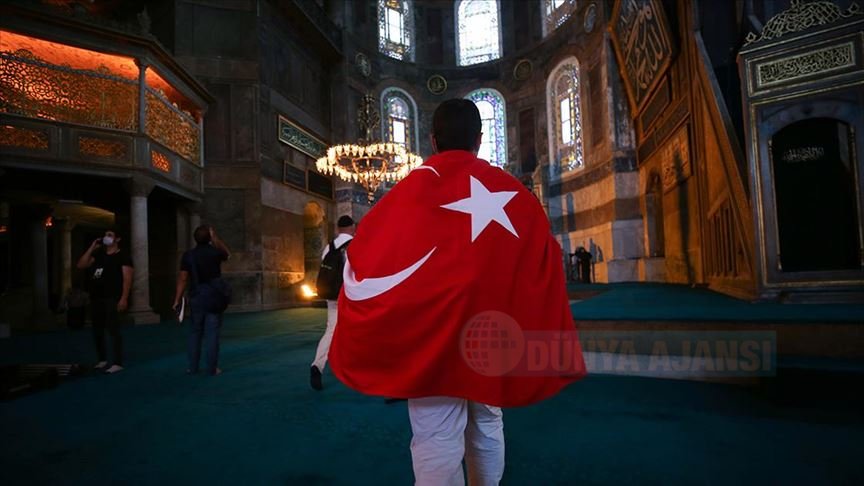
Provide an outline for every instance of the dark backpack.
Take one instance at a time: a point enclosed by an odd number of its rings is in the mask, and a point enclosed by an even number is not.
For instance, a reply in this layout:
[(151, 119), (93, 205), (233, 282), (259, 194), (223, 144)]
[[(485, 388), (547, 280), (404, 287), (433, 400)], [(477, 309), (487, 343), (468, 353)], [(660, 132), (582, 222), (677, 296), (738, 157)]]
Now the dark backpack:
[(320, 298), (331, 300), (336, 300), (343, 285), (343, 273), (345, 260), (343, 256), (343, 252), (350, 242), (350, 240), (336, 249), (334, 242), (330, 242), (328, 252), (322, 261), (316, 282), (317, 293)]
[(201, 284), (203, 296), (205, 294), (205, 312), (221, 314), (226, 310), (231, 301), (232, 295), (232, 289), (229, 283), (221, 277), (211, 279), (208, 283)]

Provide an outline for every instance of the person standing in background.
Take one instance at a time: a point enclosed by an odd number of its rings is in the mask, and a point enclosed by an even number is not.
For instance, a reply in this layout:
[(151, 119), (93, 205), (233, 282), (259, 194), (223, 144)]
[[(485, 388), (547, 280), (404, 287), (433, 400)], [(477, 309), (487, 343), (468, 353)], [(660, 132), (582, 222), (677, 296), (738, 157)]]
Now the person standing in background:
[[(310, 369), (310, 386), (315, 390), (319, 391), (323, 389), (322, 378), (322, 373), (326, 364), (332, 338), (337, 321), (337, 299), (342, 287), (342, 273), (344, 266), (344, 254), (356, 230), (356, 224), (350, 216), (344, 215), (337, 220), (338, 235), (324, 249), (322, 255), (322, 264), (316, 286), (319, 295), (327, 300), (327, 323), (325, 332), (319, 342), (314, 360)], [(330, 255), (330, 251), (338, 252)]]
[[(123, 370), (123, 346), (119, 320), (120, 314), (128, 309), (128, 300), (132, 284), (134, 268), (130, 255), (119, 248), (121, 238), (119, 232), (113, 229), (105, 230), (104, 236), (93, 241), (89, 248), (79, 259), (76, 266), (79, 270), (92, 269), (90, 281), (91, 314), (94, 340), (99, 360), (94, 369), (104, 369), (106, 373), (112, 374)], [(105, 369), (108, 365), (105, 338), (106, 327), (112, 339), (113, 356), (111, 366)]]
[(202, 342), (205, 344), (205, 360), (208, 374), (216, 376), (222, 373), (218, 366), (219, 348), (220, 344), (219, 340), (224, 308), (228, 302), (215, 302), (225, 298), (221, 294), (216, 282), (221, 282), (221, 264), (230, 258), (230, 250), (218, 236), (212, 226), (202, 225), (195, 229), (193, 236), (197, 247), (185, 252), (181, 260), (181, 267), (178, 275), (173, 310), (177, 311), (191, 275), (192, 281), (190, 300), (191, 320), (187, 342), (188, 374), (198, 373)]

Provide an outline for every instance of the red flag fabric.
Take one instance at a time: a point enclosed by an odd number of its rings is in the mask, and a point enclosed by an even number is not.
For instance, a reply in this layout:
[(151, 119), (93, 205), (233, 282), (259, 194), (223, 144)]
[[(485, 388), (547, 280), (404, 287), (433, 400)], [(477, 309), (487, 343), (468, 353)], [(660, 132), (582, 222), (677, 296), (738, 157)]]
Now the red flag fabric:
[(463, 398), (495, 406), (522, 406), (548, 398), (586, 373), (565, 287), (560, 246), (551, 234), (548, 221), (536, 197), (511, 175), (466, 151), (449, 151), (433, 156), (394, 187), (365, 215), (347, 252), (345, 281), (338, 303), (338, 321), (328, 356), (333, 372), (346, 385), (365, 394), (403, 398), (446, 396)]

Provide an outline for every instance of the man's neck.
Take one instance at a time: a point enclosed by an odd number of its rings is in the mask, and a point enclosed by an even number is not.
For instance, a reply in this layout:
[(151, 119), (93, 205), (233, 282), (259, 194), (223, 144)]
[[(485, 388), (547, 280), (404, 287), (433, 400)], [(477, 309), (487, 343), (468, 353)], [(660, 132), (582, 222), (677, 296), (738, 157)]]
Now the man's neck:
[(105, 248), (105, 253), (109, 255), (114, 254), (120, 251), (119, 247), (114, 245), (110, 246)]

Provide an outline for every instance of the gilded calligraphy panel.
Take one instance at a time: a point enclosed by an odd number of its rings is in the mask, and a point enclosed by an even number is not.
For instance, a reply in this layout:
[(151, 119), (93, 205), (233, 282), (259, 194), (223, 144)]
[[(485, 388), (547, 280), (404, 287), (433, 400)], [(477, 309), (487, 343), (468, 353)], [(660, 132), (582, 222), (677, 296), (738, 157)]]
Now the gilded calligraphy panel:
[(671, 35), (662, 5), (659, 0), (616, 0), (609, 28), (616, 54), (623, 76), (625, 85), (634, 115), (641, 112), (651, 93), (662, 78), (672, 61), (673, 51)]
[(757, 89), (774, 85), (787, 83), (804, 78), (817, 76), (822, 77), (827, 73), (856, 67), (855, 45), (851, 41), (843, 44), (831, 46), (756, 64)]
[(327, 147), (325, 143), (306, 132), (283, 117), (279, 116), (278, 121), (278, 137), (280, 141), (316, 159), (325, 155)]

